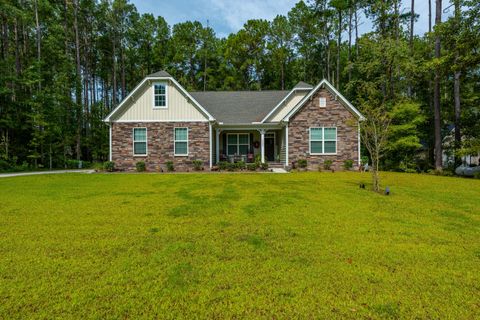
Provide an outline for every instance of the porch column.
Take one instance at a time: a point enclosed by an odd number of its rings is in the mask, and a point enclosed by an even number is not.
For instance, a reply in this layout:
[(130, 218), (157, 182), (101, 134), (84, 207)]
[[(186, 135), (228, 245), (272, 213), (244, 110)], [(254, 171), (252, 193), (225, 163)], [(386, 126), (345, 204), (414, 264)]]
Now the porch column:
[(264, 129), (260, 129), (259, 131), (261, 135), (261, 162), (264, 163), (265, 161), (265, 153), (264, 142), (265, 134), (266, 130)]
[(222, 130), (217, 128), (216, 131), (216, 161), (217, 165), (220, 159), (219, 156), (220, 148), (219, 144), (220, 144), (219, 140), (220, 134)]

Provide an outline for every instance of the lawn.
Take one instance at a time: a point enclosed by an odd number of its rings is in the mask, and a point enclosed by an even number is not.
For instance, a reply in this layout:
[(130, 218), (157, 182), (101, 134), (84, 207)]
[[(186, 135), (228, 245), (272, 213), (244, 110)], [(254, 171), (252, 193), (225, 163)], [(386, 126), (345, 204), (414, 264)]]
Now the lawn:
[(409, 174), (383, 173), (383, 182), (391, 187), (392, 195), (384, 196), (358, 188), (360, 182), (370, 182), (369, 175), (357, 173), (311, 173), (275, 174), (67, 174), (8, 178), (0, 179), (0, 318), (218, 318), (284, 318), (383, 319), (387, 318), (472, 319), (480, 317), (480, 180)]

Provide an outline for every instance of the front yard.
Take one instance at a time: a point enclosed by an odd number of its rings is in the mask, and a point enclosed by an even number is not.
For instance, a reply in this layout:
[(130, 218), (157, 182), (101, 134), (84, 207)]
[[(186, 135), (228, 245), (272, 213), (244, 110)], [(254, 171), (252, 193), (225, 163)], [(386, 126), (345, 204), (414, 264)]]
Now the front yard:
[(392, 196), (383, 196), (358, 188), (360, 181), (370, 183), (370, 175), (355, 173), (311, 173), (284, 174), (101, 174), (89, 175), (73, 174), (6, 178), (0, 181), (0, 318), (219, 318), (441, 318), (472, 319), (480, 317), (480, 180), (408, 174), (383, 173), (383, 182), (391, 187)]

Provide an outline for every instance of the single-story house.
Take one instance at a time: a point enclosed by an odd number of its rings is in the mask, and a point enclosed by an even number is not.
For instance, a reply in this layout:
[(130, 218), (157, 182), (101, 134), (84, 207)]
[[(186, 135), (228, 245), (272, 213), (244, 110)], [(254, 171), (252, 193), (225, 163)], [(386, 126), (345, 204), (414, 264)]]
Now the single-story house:
[(254, 161), (255, 157), (274, 166), (289, 166), (300, 159), (306, 159), (309, 168), (315, 169), (327, 159), (333, 160), (333, 167), (340, 169), (345, 160), (353, 160), (356, 167), (360, 161), (360, 141), (359, 124), (364, 118), (360, 112), (327, 81), (323, 80), (315, 86), (300, 81), (292, 90), (187, 92), (168, 72), (160, 71), (147, 76), (104, 120), (110, 127), (110, 158), (120, 170), (134, 170), (136, 162), (144, 161), (148, 170), (155, 171), (165, 170), (166, 162), (172, 161), (176, 170), (192, 170), (192, 160), (202, 160), (206, 168), (211, 168), (220, 161)]

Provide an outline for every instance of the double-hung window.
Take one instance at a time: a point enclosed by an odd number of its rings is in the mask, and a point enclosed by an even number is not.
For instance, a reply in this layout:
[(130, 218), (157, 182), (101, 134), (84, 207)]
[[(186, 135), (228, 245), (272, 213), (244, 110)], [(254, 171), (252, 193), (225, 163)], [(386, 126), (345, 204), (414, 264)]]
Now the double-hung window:
[(147, 154), (147, 129), (145, 128), (134, 128), (133, 131), (133, 154), (137, 156), (146, 156)]
[(249, 134), (247, 133), (229, 133), (227, 136), (227, 154), (230, 155), (247, 155), (249, 150)]
[(167, 91), (167, 87), (166, 83), (154, 83), (153, 87), (154, 91), (153, 104), (154, 102), (154, 108), (166, 108), (167, 106), (167, 94), (166, 96)]
[(335, 154), (337, 151), (337, 129), (334, 127), (319, 127), (317, 128), (310, 128), (310, 154)]
[(175, 128), (174, 131), (174, 155), (177, 156), (187, 156), (188, 154), (188, 128), (184, 127), (180, 128)]

